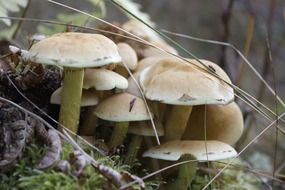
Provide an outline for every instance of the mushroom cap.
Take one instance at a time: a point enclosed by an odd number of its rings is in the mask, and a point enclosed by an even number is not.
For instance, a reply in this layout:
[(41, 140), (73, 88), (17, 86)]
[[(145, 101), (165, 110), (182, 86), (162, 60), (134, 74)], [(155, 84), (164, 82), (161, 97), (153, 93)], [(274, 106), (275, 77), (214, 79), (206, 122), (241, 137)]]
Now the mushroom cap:
[[(83, 90), (82, 93), (81, 101), (81, 105), (79, 106), (83, 107), (86, 106), (90, 106), (97, 105), (99, 100), (97, 96), (95, 91), (91, 90)], [(61, 104), (61, 97), (62, 87), (59, 87), (58, 89), (54, 91), (50, 98), (50, 103), (53, 104)]]
[(124, 67), (123, 63), (131, 70), (135, 70), (138, 64), (138, 59), (137, 55), (135, 51), (129, 44), (125, 43), (119, 43), (117, 44), (119, 53), (122, 58), (122, 62), (120, 62), (118, 66), (120, 66)]
[(165, 59), (165, 57), (153, 56), (151, 57), (147, 57), (143, 59), (141, 59), (138, 63), (138, 65), (136, 69), (135, 68), (135, 72), (139, 72), (143, 70), (145, 68), (149, 66), (157, 63), (161, 60)]
[[(175, 58), (170, 58), (170, 57), (161, 60), (157, 63), (145, 68), (140, 74), (139, 81), (145, 95), (148, 99), (162, 102), (162, 103), (178, 105), (189, 105), (212, 104), (228, 104), (234, 100), (234, 94), (233, 89), (224, 82), (200, 68), (201, 66), (197, 60), (189, 59), (193, 65), (188, 65), (187, 62), (181, 61)], [(229, 83), (231, 83), (230, 79), (222, 69), (217, 65), (209, 61), (201, 60), (201, 61), (213, 70), (222, 78)]]
[[(188, 121), (187, 128), (184, 133), (183, 138), (185, 140), (203, 140), (206, 138), (208, 140), (216, 140), (224, 142), (228, 144), (232, 144), (236, 143), (241, 136), (244, 128), (242, 114), (240, 109), (236, 103), (233, 102), (227, 105), (208, 105), (194, 106), (192, 110), (191, 115)], [(206, 127), (207, 136), (205, 137), (205, 132), (204, 127)], [(206, 121), (205, 118), (205, 113), (206, 115)]]
[(84, 79), (83, 84), (83, 88), (85, 89), (94, 88), (97, 90), (110, 90), (114, 88), (125, 89), (128, 87), (128, 83), (127, 79), (117, 73), (110, 70), (102, 69), (85, 69)]
[(133, 19), (131, 19), (122, 25), (122, 28), (127, 31), (135, 35), (148, 41), (163, 41), (161, 37), (155, 32), (151, 29), (149, 28), (143, 23)]
[(159, 159), (172, 161), (176, 161), (180, 159), (183, 155), (189, 154), (193, 156), (199, 161), (213, 161), (231, 158), (237, 155), (237, 153), (234, 148), (233, 148), (229, 145), (222, 142), (216, 141), (197, 141), (191, 140), (193, 141), (173, 141), (167, 142), (158, 146), (153, 147), (147, 151), (143, 153), (143, 157), (149, 157)]
[(135, 79), (136, 79), (137, 83), (137, 84), (135, 83), (134, 79), (130, 76), (128, 79), (128, 88), (124, 91), (126, 92), (136, 96), (142, 98), (142, 95), (137, 85), (138, 84), (139, 84), (139, 75), (140, 73), (138, 72), (136, 72), (132, 74)]
[[(134, 73), (132, 73), (133, 76), (136, 80), (139, 85), (139, 76), (142, 70), (147, 67), (153, 64), (155, 64), (161, 60), (165, 58), (161, 57), (147, 57), (149, 58), (145, 58), (140, 61), (139, 62), (137, 67)], [(141, 97), (142, 97), (142, 94), (141, 94), (137, 85), (132, 77), (130, 76), (128, 79), (128, 87), (125, 91), (136, 96)]]
[(156, 46), (166, 51), (167, 51), (167, 52), (165, 52), (158, 49), (150, 46), (144, 49), (142, 53), (143, 57), (151, 57), (155, 56), (160, 57), (168, 57), (173, 56), (169, 53), (175, 54), (174, 55), (178, 55), (178, 54), (177, 50), (165, 42), (161, 41), (152, 41), (151, 43)]
[[(112, 121), (118, 122), (129, 121), (136, 121), (149, 120), (150, 116), (147, 111), (146, 107), (143, 100), (140, 98), (135, 96), (128, 93), (119, 93), (105, 99), (96, 106), (95, 112), (96, 116), (102, 119)], [(152, 114), (151, 117), (153, 117)]]
[[(144, 136), (155, 136), (155, 134), (152, 126), (151, 121), (134, 121), (129, 123), (128, 133), (133, 134)], [(158, 136), (163, 136), (164, 134), (164, 129), (162, 125), (158, 120), (154, 120), (156, 128), (156, 129)]]
[(75, 67), (79, 68), (90, 67), (97, 67), (112, 63), (116, 63), (121, 61), (121, 58), (118, 52), (116, 44), (108, 38), (102, 35), (98, 34), (79, 33), (71, 32), (65, 33), (60, 33), (44, 39), (33, 45), (29, 51), (28, 59), (33, 62), (44, 64), (56, 65), (68, 67)]

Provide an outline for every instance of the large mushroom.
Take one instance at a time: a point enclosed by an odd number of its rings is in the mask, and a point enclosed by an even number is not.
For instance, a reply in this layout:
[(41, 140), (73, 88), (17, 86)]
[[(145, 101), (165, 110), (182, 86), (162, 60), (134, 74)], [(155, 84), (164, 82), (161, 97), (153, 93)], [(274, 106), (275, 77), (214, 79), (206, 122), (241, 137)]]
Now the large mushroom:
[[(170, 104), (169, 108), (166, 112), (165, 129), (165, 141), (181, 139), (186, 127), (193, 105), (210, 104), (228, 104), (234, 100), (234, 96), (233, 89), (224, 82), (218, 79), (204, 70), (202, 70), (199, 62), (193, 59), (189, 60), (192, 64), (192, 67), (185, 62), (177, 59), (169, 57), (170, 58), (165, 58), (154, 64), (142, 70), (139, 77), (139, 81), (146, 97), (150, 100), (158, 101), (162, 103)], [(214, 70), (216, 74), (229, 83), (231, 83), (230, 79), (222, 69), (217, 65), (209, 61), (200, 60), (212, 70)]]
[(64, 74), (62, 96), (59, 120), (60, 123), (76, 133), (80, 111), (80, 106), (84, 72), (84, 68), (89, 67), (97, 67), (116, 62), (120, 62), (121, 58), (117, 50), (117, 46), (109, 39), (103, 35), (95, 34), (79, 33), (70, 32), (64, 33), (56, 34), (33, 45), (29, 51), (23, 53), (23, 57), (33, 62), (43, 64), (62, 66), (64, 69)]
[(184, 164), (180, 165), (177, 178), (173, 181), (168, 181), (164, 188), (168, 190), (177, 189), (181, 190), (188, 189), (194, 176), (195, 176), (197, 165), (197, 161), (200, 162), (213, 161), (226, 159), (231, 158), (237, 155), (237, 153), (230, 145), (217, 141), (204, 141), (171, 141), (152, 148), (145, 152), (143, 155), (145, 157), (170, 161), (189, 161), (189, 163)]

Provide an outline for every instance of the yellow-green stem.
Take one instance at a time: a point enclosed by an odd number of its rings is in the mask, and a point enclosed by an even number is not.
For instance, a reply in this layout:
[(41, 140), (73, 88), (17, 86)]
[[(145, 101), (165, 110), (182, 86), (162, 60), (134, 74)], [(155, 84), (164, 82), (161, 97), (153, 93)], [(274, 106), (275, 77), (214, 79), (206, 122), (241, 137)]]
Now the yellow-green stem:
[(61, 98), (61, 105), (60, 109), (59, 122), (66, 127), (75, 133), (77, 133), (78, 129), (78, 125), (80, 113), (80, 109), (82, 90), (84, 73), (84, 69), (80, 68), (74, 68), (64, 67), (64, 73), (63, 86)]
[(197, 162), (193, 160), (197, 160), (196, 159), (196, 158), (190, 155), (186, 155), (179, 159), (179, 163), (181, 161), (185, 161), (192, 160), (194, 161), (184, 164), (180, 165), (177, 177), (174, 181), (170, 182), (167, 182), (167, 184), (162, 186), (162, 189), (167, 190), (179, 189), (180, 190), (185, 190), (189, 189), (190, 186), (192, 181), (195, 176), (197, 168)]
[(114, 148), (120, 145), (122, 145), (127, 134), (128, 130), (129, 122), (117, 122), (115, 127), (114, 128), (114, 129), (109, 142), (109, 148)]
[(94, 115), (94, 111), (96, 107), (97, 106), (90, 106), (92, 107), (88, 107), (84, 116), (82, 123), (82, 125), (79, 130), (79, 135), (90, 136), (94, 136), (95, 131), (97, 123), (97, 118), (95, 114)]
[(125, 159), (125, 163), (129, 165), (132, 165), (134, 162), (137, 156), (139, 149), (140, 149), (143, 138), (143, 136), (139, 135), (133, 135), (130, 143), (128, 147), (128, 150), (127, 155)]
[(170, 110), (167, 110), (166, 116), (165, 127), (165, 140), (167, 141), (176, 140), (180, 140), (187, 126), (187, 123), (193, 107), (189, 106), (173, 105), (175, 106), (171, 106)]

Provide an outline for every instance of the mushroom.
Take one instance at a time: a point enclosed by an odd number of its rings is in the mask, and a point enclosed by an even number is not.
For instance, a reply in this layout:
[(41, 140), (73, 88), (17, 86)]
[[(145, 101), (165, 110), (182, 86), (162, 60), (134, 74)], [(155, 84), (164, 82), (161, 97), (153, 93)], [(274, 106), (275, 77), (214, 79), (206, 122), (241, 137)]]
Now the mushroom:
[(125, 43), (119, 43), (117, 44), (119, 53), (122, 58), (122, 62), (121, 62), (116, 66), (115, 71), (125, 77), (128, 77), (129, 75), (129, 74), (125, 67), (125, 66), (129, 67), (127, 68), (132, 71), (135, 70), (138, 64), (138, 59), (137, 55), (135, 51), (129, 44)]
[(122, 29), (123, 29), (145, 40), (150, 41), (163, 41), (161, 37), (155, 32), (143, 23), (133, 19), (131, 19), (122, 25)]
[(83, 83), (83, 89), (89, 89), (93, 88), (99, 91), (102, 91), (114, 89), (114, 88), (125, 89), (128, 87), (128, 83), (127, 79), (117, 73), (110, 70), (102, 69), (86, 69), (85, 72)]
[[(155, 46), (160, 48), (166, 51), (167, 52), (165, 52), (161, 50), (151, 46), (147, 47), (146, 48), (142, 50), (142, 55), (144, 58), (151, 57), (168, 57), (172, 56), (171, 54), (177, 55), (179, 55), (178, 54), (177, 50), (165, 42), (163, 41), (153, 41), (149, 42), (151, 43)], [(170, 54), (168, 53), (172, 53)]]
[[(141, 146), (141, 142), (142, 142), (144, 136), (148, 137), (152, 137), (156, 136), (154, 131), (153, 130), (152, 123), (149, 121), (132, 121), (134, 122), (130, 122), (128, 132), (128, 133), (133, 135), (132, 136), (130, 143), (128, 147), (128, 151), (125, 159), (125, 163), (129, 164), (127, 165), (132, 165), (134, 162), (138, 152)], [(159, 136), (163, 136), (164, 134), (164, 129), (162, 125), (158, 120), (154, 120), (156, 128), (157, 134)]]
[(143, 59), (142, 59), (138, 62), (138, 66), (136, 67), (135, 72), (139, 72), (143, 70), (145, 68), (151, 65), (158, 63), (160, 60), (165, 59), (165, 57), (153, 56), (149, 57), (147, 57)]
[(171, 141), (152, 148), (147, 151), (143, 155), (143, 157), (147, 157), (164, 160), (173, 161), (185, 161), (189, 160), (189, 161), (193, 160), (194, 161), (179, 166), (178, 177), (173, 181), (167, 183), (164, 187), (169, 190), (176, 189), (182, 190), (183, 189), (188, 189), (194, 176), (196, 172), (197, 164), (194, 160), (197, 160), (198, 162), (213, 161), (226, 159), (231, 158), (237, 155), (237, 152), (229, 145), (222, 142), (216, 141), (197, 141), (191, 140), (193, 141)]
[[(191, 113), (192, 107), (194, 105), (209, 104), (227, 104), (233, 101), (234, 97), (233, 89), (225, 83), (207, 72), (201, 69), (198, 61), (191, 59), (188, 60), (192, 63), (192, 67), (186, 63), (175, 58), (167, 57), (152, 65), (142, 70), (139, 77), (139, 81), (145, 95), (149, 100), (153, 100), (172, 105), (166, 112), (165, 131), (165, 141), (181, 139), (187, 125), (188, 119)], [(200, 60), (218, 75), (229, 83), (231, 83), (230, 79), (222, 69), (217, 65), (209, 61)]]
[[(91, 90), (83, 90), (82, 93), (80, 106), (82, 107), (89, 106), (97, 105), (99, 100), (97, 96), (95, 91)], [(52, 94), (50, 98), (50, 103), (52, 104), (56, 104), (60, 105), (61, 103), (62, 87), (57, 88)]]
[[(83, 89), (94, 89), (101, 92), (98, 93), (101, 100), (102, 99), (106, 98), (106, 93), (101, 91), (105, 91), (110, 90), (116, 88), (121, 89), (125, 89), (128, 87), (128, 83), (127, 79), (115, 72), (105, 69), (102, 68), (98, 69), (86, 69), (85, 71), (83, 83)], [(95, 131), (97, 120), (96, 116), (94, 115), (94, 111), (96, 106), (92, 106), (92, 107), (87, 108), (86, 114), (85, 114), (82, 125), (80, 129), (80, 135), (93, 135)]]
[[(216, 140), (224, 142), (231, 145), (236, 143), (242, 134), (243, 130), (243, 119), (241, 111), (237, 104), (234, 102), (227, 105), (205, 105), (197, 106), (193, 107), (191, 115), (188, 121), (187, 127), (183, 136), (183, 140)], [(205, 113), (206, 115), (206, 121), (205, 118)]]
[(98, 104), (94, 112), (96, 116), (102, 119), (116, 122), (115, 127), (109, 142), (109, 147), (112, 148), (122, 144), (128, 131), (129, 121), (139, 121), (148, 120), (153, 116), (148, 114), (144, 102), (141, 98), (135, 96), (127, 93), (119, 93), (107, 98)]
[(36, 63), (64, 66), (64, 74), (61, 104), (59, 122), (74, 132), (77, 132), (77, 127), (79, 118), (81, 97), (83, 82), (84, 68), (89, 67), (97, 67), (116, 62), (120, 62), (121, 58), (118, 53), (116, 45), (109, 39), (103, 35), (95, 34), (79, 33), (70, 32), (66, 33), (62, 33), (56, 34), (48, 38), (44, 39), (33, 45), (28, 52), (23, 52), (24, 58)]

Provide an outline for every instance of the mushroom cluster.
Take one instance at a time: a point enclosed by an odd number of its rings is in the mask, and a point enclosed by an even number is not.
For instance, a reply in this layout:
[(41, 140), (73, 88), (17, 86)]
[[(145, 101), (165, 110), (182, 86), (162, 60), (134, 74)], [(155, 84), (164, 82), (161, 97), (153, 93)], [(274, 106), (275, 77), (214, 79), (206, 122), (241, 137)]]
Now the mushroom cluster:
[[(112, 40), (100, 34), (76, 33), (72, 32), (57, 34), (43, 40), (33, 45), (29, 51), (23, 51), (23, 56), (30, 61), (37, 63), (54, 65), (63, 67), (64, 74), (62, 86), (54, 92), (51, 98), (51, 104), (60, 104), (60, 114), (59, 119), (60, 123), (74, 132), (84, 136), (94, 136), (96, 126), (112, 126), (112, 134), (108, 134), (109, 138), (107, 145), (110, 150), (128, 142), (125, 162), (130, 165), (134, 163), (135, 159), (144, 157), (172, 161), (190, 160), (194, 161), (181, 166), (176, 180), (168, 183), (168, 189), (178, 188), (187, 190), (196, 172), (197, 162), (214, 161), (234, 157), (237, 153), (231, 145), (237, 142), (243, 131), (243, 121), (240, 109), (234, 101), (234, 92), (229, 77), (218, 65), (208, 60), (182, 59), (171, 56), (171, 54), (178, 55), (177, 51), (154, 33), (138, 22), (130, 21), (122, 25), (123, 29), (138, 36), (154, 45), (153, 47), (141, 45), (130, 40)], [(88, 106), (83, 117), (78, 130), (80, 107)], [(161, 137), (162, 144), (153, 147), (153, 140), (156, 135)], [(143, 141), (148, 141), (144, 145), (144, 150), (140, 148)], [(144, 96), (150, 108), (150, 113), (145, 103)], [(153, 120), (156, 127), (156, 133), (153, 129)], [(157, 50), (154, 46), (158, 47), (166, 51)], [(129, 136), (129, 141), (124, 140)], [(99, 122), (103, 120), (108, 122)]]

